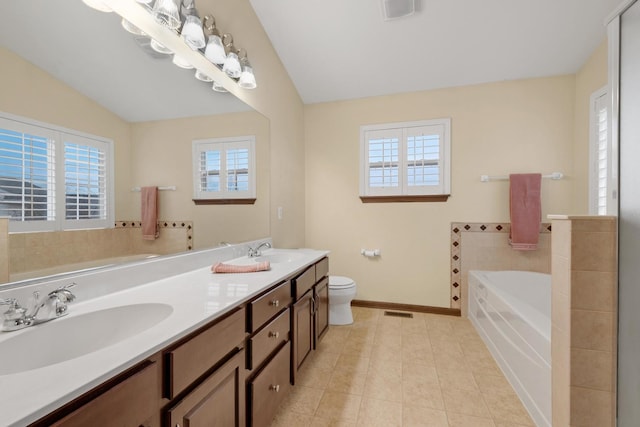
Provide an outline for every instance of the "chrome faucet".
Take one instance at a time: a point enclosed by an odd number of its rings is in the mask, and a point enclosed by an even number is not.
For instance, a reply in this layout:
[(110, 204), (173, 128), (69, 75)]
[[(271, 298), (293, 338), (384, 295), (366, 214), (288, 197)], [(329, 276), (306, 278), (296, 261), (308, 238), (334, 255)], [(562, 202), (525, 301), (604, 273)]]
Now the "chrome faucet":
[(261, 251), (259, 250), (263, 247), (272, 248), (271, 244), (267, 242), (264, 242), (255, 248), (253, 248), (249, 247), (248, 253), (248, 257), (256, 257), (261, 256)]
[(16, 298), (0, 299), (0, 305), (9, 305), (9, 309), (2, 315), (2, 322), (0, 328), (3, 331), (13, 331), (21, 329), (51, 320), (68, 314), (68, 303), (74, 301), (75, 295), (68, 289), (76, 285), (72, 283), (61, 287), (47, 294), (44, 298), (40, 299), (40, 294), (37, 290), (33, 294), (35, 303), (30, 311), (20, 306)]

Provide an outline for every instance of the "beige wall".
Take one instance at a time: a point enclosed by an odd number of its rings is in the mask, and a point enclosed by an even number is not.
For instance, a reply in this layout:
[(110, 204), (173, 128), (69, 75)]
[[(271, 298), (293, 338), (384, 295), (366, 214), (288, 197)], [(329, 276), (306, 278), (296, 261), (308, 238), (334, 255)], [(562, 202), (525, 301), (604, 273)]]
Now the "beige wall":
[(589, 142), (590, 97), (593, 92), (607, 85), (608, 66), (607, 55), (607, 41), (604, 40), (576, 75), (574, 131), (574, 175), (572, 181), (574, 185), (572, 195), (572, 207), (571, 212), (577, 214), (588, 214), (589, 192)]
[[(222, 241), (239, 242), (269, 236), (270, 168), (269, 120), (255, 112), (229, 114), (132, 124), (132, 162), (135, 166), (131, 173), (133, 186), (155, 185), (159, 186), (176, 185), (177, 191), (159, 191), (159, 218), (167, 220), (194, 220), (194, 249), (216, 246)], [(254, 135), (256, 139), (257, 199), (255, 205), (205, 205), (195, 206), (193, 199), (192, 140), (199, 139), (238, 136)], [(140, 218), (140, 193), (130, 193), (130, 205), (135, 212), (130, 218)]]
[[(332, 250), (331, 273), (353, 277), (359, 286), (357, 299), (449, 307), (450, 222), (508, 222), (508, 182), (480, 183), (480, 174), (499, 175), (512, 173), (560, 171), (568, 175), (568, 179), (557, 181), (543, 180), (542, 207), (543, 219), (549, 213), (568, 212), (571, 208), (575, 87), (575, 77), (571, 75), (546, 78), (495, 83), (349, 101), (305, 106), (306, 179), (306, 246)], [(407, 203), (363, 204), (358, 197), (359, 183), (359, 126), (369, 124), (437, 118), (452, 117), (452, 196), (447, 203)], [(360, 248), (380, 248), (382, 255), (377, 261), (360, 256)]]
[(129, 124), (98, 104), (3, 47), (0, 47), (0, 64), (2, 68), (2, 77), (0, 81), (0, 111), (83, 132), (114, 140), (115, 163), (119, 166), (116, 171), (115, 194), (116, 217), (129, 217), (128, 207), (131, 165), (130, 160), (130, 129)]

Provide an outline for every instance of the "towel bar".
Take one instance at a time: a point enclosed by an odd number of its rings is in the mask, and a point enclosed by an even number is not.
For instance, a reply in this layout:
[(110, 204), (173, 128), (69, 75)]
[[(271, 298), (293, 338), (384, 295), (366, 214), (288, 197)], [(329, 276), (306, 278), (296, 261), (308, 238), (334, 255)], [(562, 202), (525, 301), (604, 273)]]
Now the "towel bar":
[[(164, 191), (176, 191), (177, 187), (175, 186), (161, 186), (157, 188), (159, 189), (157, 190)], [(130, 189), (133, 192), (139, 192), (141, 191), (141, 187), (134, 187)]]
[[(482, 182), (486, 182), (500, 180), (509, 180), (509, 176), (505, 175), (499, 176), (480, 175), (480, 181)], [(542, 175), (542, 178), (550, 179), (555, 180), (559, 180), (563, 178), (564, 174), (560, 172), (554, 172), (548, 175)]]

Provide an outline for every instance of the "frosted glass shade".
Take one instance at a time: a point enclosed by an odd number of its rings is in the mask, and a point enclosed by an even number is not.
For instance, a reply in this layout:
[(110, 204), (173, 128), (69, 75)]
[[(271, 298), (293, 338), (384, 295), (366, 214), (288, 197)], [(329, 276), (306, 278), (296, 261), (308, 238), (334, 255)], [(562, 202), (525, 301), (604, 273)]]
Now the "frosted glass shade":
[(159, 53), (166, 54), (172, 54), (173, 52), (169, 49), (155, 40), (156, 39), (151, 39), (150, 44), (151, 48), (155, 51)]
[(255, 89), (257, 86), (256, 80), (251, 66), (248, 63), (242, 66), (242, 70), (238, 84), (241, 88), (248, 89)]
[(177, 66), (184, 69), (192, 69), (194, 68), (192, 64), (180, 56), (174, 53), (173, 57), (172, 62)]
[(146, 34), (136, 26), (134, 25), (129, 21), (124, 18), (123, 18), (121, 22), (122, 27), (128, 32), (132, 34), (137, 35), (143, 36)]
[(229, 77), (234, 78), (239, 78), (241, 74), (241, 68), (238, 56), (235, 52), (231, 51), (228, 55), (224, 63), (223, 70)]
[(178, 5), (175, 0), (157, 0), (152, 10), (152, 14), (157, 22), (173, 30), (177, 30), (181, 24)]
[(205, 47), (205, 38), (200, 18), (194, 15), (187, 15), (185, 22), (182, 29), (181, 35), (185, 42), (191, 49), (196, 50), (200, 49)]
[(217, 92), (224, 93), (228, 92), (223, 86), (214, 81), (212, 87), (213, 90)]
[(213, 79), (210, 77), (205, 73), (199, 70), (196, 70), (195, 74), (195, 78), (201, 81), (206, 82), (213, 82)]
[(207, 59), (214, 64), (219, 65), (224, 65), (226, 58), (225, 50), (220, 37), (217, 35), (210, 35), (208, 41), (204, 54)]

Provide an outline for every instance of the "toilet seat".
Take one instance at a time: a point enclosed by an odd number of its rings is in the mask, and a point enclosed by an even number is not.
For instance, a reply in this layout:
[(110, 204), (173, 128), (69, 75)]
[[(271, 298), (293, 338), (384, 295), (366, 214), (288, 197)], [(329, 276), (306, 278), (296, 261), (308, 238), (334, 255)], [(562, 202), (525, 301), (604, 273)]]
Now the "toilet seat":
[(355, 286), (353, 280), (347, 277), (341, 276), (330, 276), (329, 281), (329, 288), (332, 289), (343, 289), (351, 287)]

